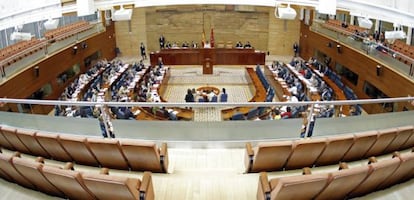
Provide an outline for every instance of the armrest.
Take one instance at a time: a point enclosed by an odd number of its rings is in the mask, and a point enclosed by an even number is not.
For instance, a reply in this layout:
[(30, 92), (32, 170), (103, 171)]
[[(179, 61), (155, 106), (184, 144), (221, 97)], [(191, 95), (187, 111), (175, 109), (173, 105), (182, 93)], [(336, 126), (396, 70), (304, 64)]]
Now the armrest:
[(368, 162), (368, 164), (374, 163), (378, 162), (377, 161), (376, 157), (372, 156), (373, 157), (369, 157)]
[(252, 147), (251, 144), (252, 143), (246, 143), (246, 149), (245, 160), (245, 164), (246, 172), (251, 172), (253, 165), (254, 152)]
[(154, 199), (154, 193), (152, 181), (151, 172), (145, 171), (142, 178), (141, 183), (138, 189), (139, 190), (140, 200), (150, 200)]
[(68, 170), (72, 170), (73, 172), (74, 168), (74, 164), (71, 162), (67, 162), (63, 168), (64, 169)]
[(400, 157), (400, 152), (396, 151), (392, 153), (392, 158), (399, 157)]
[(169, 163), (168, 154), (167, 143), (162, 143), (161, 147), (160, 148), (160, 161), (161, 167), (163, 172), (167, 173), (168, 171), (168, 167)]
[(306, 167), (305, 167), (301, 170), (303, 170), (302, 173), (302, 175), (311, 175), (312, 174), (311, 169), (312, 168)]
[(36, 157), (35, 162), (38, 162), (44, 164), (44, 158), (42, 157)]
[(338, 170), (348, 169), (349, 168), (347, 163), (345, 162), (340, 162)]
[(15, 157), (21, 157), (21, 153), (17, 151), (15, 152), (14, 152), (12, 156)]
[(257, 195), (257, 199), (260, 200), (270, 200), (271, 188), (269, 182), (268, 177), (266, 172), (261, 172), (259, 178), (258, 188)]
[(109, 175), (109, 168), (107, 168), (103, 167), (103, 169), (102, 167), (99, 173), (99, 174), (108, 175)]

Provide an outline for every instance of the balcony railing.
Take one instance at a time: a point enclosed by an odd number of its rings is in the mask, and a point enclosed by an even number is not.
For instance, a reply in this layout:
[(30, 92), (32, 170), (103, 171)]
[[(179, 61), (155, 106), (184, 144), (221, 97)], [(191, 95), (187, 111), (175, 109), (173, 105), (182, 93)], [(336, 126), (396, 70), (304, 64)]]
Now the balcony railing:
[[(310, 29), (313, 31), (323, 35), (332, 39), (340, 43), (350, 47), (358, 51), (362, 54), (366, 54), (367, 56), (371, 57), (381, 63), (383, 63), (389, 67), (396, 70), (410, 79), (414, 79), (414, 59), (408, 56), (394, 50), (375, 41), (376, 40), (371, 40), (367, 37), (362, 37), (353, 33), (337, 27), (326, 25), (324, 21), (314, 20)], [(396, 58), (402, 58), (408, 62), (405, 63), (400, 61)]]
[[(240, 106), (281, 108), (285, 106), (308, 106), (307, 110), (302, 113), (302, 117), (276, 120), (245, 120), (241, 123), (233, 120), (225, 121), (174, 121), (144, 120), (133, 120), (109, 119), (113, 125), (112, 130), (117, 137), (167, 141), (178, 143), (188, 143), (188, 141), (196, 141), (200, 143), (213, 142), (229, 144), (250, 141), (272, 140), (284, 138), (295, 138), (315, 136), (321, 137), (358, 131), (382, 129), (406, 125), (413, 125), (414, 111), (392, 112), (377, 114), (364, 114), (356, 116), (317, 118), (310, 118), (325, 107), (333, 106), (340, 110), (342, 105), (371, 104), (387, 105), (402, 102), (410, 102), (414, 107), (414, 97), (401, 97), (399, 98), (369, 99), (363, 100), (290, 102), (275, 102), (221, 103), (168, 103), (130, 102), (96, 102), (74, 101), (33, 100), (0, 98), (0, 105), (4, 108), (11, 106), (24, 107), (29, 110), (35, 106), (51, 106), (56, 105), (72, 107), (90, 107), (98, 109), (105, 109), (111, 107), (191, 107), (195, 110), (201, 108), (224, 108)], [(52, 114), (44, 115), (10, 112), (0, 112), (0, 126), (10, 126), (55, 132), (95, 136), (100, 136), (101, 131), (99, 118), (93, 117), (57, 117)], [(307, 133), (300, 132), (305, 126)]]
[(48, 40), (43, 38), (40, 43), (29, 47), (7, 58), (0, 61), (0, 83), (17, 74), (21, 71), (28, 67), (33, 65), (37, 62), (60, 51), (61, 50), (68, 47), (69, 45), (78, 43), (93, 35), (101, 32), (105, 30), (104, 26), (98, 22), (90, 22), (90, 26), (77, 29), (71, 30), (60, 35), (56, 38), (50, 39)]

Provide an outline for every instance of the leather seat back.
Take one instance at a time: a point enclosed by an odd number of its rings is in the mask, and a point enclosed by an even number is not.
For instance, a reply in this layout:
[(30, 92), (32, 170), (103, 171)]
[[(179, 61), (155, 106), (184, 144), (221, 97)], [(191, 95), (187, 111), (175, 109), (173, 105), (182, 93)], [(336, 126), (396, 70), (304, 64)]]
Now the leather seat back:
[(87, 139), (85, 137), (81, 136), (72, 135), (66, 134), (60, 134), (58, 138), (60, 143), (66, 151), (73, 159), (76, 163), (85, 165), (94, 166), (99, 166), (99, 163), (95, 157), (92, 153), (87, 143)]
[(64, 193), (67, 198), (72, 199), (96, 199), (96, 197), (89, 191), (84, 183), (80, 173), (81, 172), (64, 169), (60, 169), (56, 167), (50, 166), (44, 166), (42, 169), (43, 173), (48, 180), (55, 185), (58, 189)]
[(90, 148), (92, 152), (96, 157), (100, 164), (104, 167), (120, 169), (129, 169), (128, 163), (122, 151), (118, 140), (116, 139), (91, 138), (87, 138), (87, 143)]

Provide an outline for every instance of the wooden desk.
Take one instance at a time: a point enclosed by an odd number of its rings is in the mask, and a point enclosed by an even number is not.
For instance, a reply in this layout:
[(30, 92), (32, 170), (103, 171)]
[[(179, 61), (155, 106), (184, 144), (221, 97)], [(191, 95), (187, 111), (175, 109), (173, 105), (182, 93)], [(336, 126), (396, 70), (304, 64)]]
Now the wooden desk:
[[(335, 99), (338, 100), (347, 100), (347, 99), (342, 89), (338, 87), (338, 85), (328, 77), (326, 76), (321, 76), (319, 71), (312, 65), (308, 63), (307, 64), (314, 72), (314, 73), (318, 74), (327, 85), (331, 88), (332, 88), (335, 94)], [(342, 108), (342, 114), (347, 115), (348, 117), (350, 110), (350, 105), (343, 105)]]
[(264, 73), (268, 80), (270, 85), (274, 88), (276, 94), (279, 101), (283, 101), (281, 102), (287, 101), (287, 97), (293, 96), (292, 95), (288, 89), (288, 87), (286, 83), (283, 79), (278, 77), (273, 71), (270, 70), (271, 66), (266, 66), (268, 67), (264, 67)]
[(243, 49), (233, 48), (229, 49), (221, 48), (175, 48), (173, 49), (163, 49), (160, 51), (150, 53), (150, 61), (152, 66), (157, 65), (159, 56), (161, 57), (164, 64), (167, 65), (203, 65), (208, 58), (212, 66), (215, 65), (254, 65), (258, 64), (263, 65), (265, 64), (265, 52), (257, 52), (253, 49)]
[[(245, 68), (248, 74), (251, 79), (255, 89), (255, 94), (251, 100), (248, 102), (264, 102), (266, 99), (266, 91), (261, 82), (259, 78), (253, 68), (249, 67)], [(236, 107), (232, 108), (224, 109), (221, 111), (222, 115), (222, 119), (225, 120), (229, 120), (234, 114), (239, 113), (247, 114), (252, 108), (253, 107)]]
[[(139, 115), (135, 118), (138, 120), (168, 120), (169, 118), (165, 116), (164, 115), (164, 114), (159, 112), (153, 113), (151, 108), (147, 107), (136, 107), (135, 112), (137, 108), (141, 111)], [(192, 109), (176, 107), (169, 107), (165, 109), (172, 109), (178, 112), (177, 115), (178, 120), (184, 120), (189, 121), (193, 120), (194, 116), (194, 112)], [(162, 82), (158, 87), (157, 90), (158, 93), (162, 102), (166, 102), (166, 101), (163, 97), (165, 93), (171, 74), (171, 70), (170, 69), (166, 69)]]

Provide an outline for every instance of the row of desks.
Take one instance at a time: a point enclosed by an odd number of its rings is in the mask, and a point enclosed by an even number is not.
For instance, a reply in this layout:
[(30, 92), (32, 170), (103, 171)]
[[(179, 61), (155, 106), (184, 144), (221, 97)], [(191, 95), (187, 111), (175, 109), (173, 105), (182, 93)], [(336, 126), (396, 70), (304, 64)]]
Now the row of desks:
[[(261, 82), (254, 69), (255, 68), (250, 67), (246, 67), (247, 74), (248, 74), (250, 78), (255, 89), (255, 91), (254, 95), (250, 101), (248, 102), (264, 102), (266, 99), (266, 91), (263, 86)], [(249, 112), (250, 109), (253, 109), (250, 107), (235, 107), (233, 108), (223, 109), (221, 112), (223, 121), (224, 120), (229, 120), (233, 115), (237, 113), (241, 113), (245, 114)]]
[[(338, 100), (347, 100), (347, 99), (342, 89), (338, 87), (339, 86), (328, 77), (323, 74), (312, 65), (308, 64), (307, 64), (314, 72), (315, 73), (322, 78), (323, 81), (331, 88), (332, 88), (335, 94), (335, 99)], [(350, 106), (348, 105), (343, 105), (342, 108), (342, 114), (348, 116), (350, 111)]]

